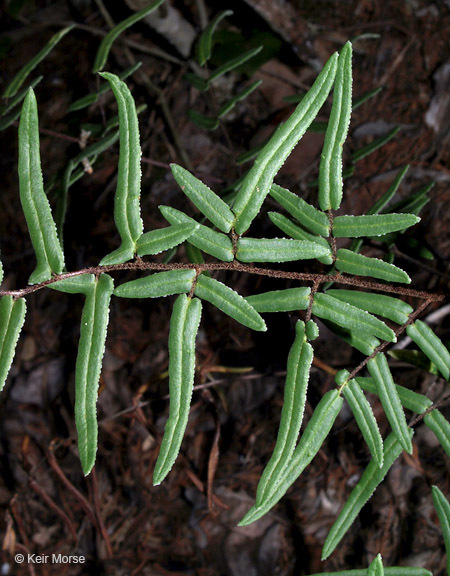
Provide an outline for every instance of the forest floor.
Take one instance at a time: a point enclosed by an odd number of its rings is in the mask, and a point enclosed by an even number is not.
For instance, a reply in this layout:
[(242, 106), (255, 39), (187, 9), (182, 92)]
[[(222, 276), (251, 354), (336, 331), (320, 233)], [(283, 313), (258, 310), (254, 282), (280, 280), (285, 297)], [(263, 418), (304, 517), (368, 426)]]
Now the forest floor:
[[(0, 528), (3, 545), (2, 575), (176, 575), (217, 576), (299, 575), (367, 567), (379, 551), (386, 566), (421, 566), (443, 576), (446, 564), (442, 535), (430, 495), (431, 484), (450, 494), (449, 460), (423, 423), (416, 425), (413, 456), (402, 455), (332, 556), (323, 563), (319, 558), (325, 537), (370, 458), (350, 411), (344, 409), (319, 454), (280, 503), (263, 519), (245, 528), (236, 525), (253, 503), (258, 480), (273, 448), (280, 416), (286, 360), (298, 315), (276, 314), (267, 319), (268, 333), (253, 333), (207, 305), (198, 338), (196, 386), (186, 434), (177, 463), (161, 487), (152, 487), (152, 474), (168, 412), (167, 341), (172, 298), (150, 301), (113, 300), (98, 401), (99, 443), (95, 472), (84, 479), (78, 457), (73, 411), (74, 375), (82, 298), (43, 289), (29, 297), (27, 318), (14, 363), (0, 402)], [(448, 293), (450, 275), (449, 146), (450, 124), (449, 1), (287, 0), (172, 0), (178, 20), (171, 15), (166, 30), (142, 22), (127, 30), (114, 45), (106, 69), (117, 74), (139, 60), (143, 66), (126, 80), (138, 105), (148, 106), (139, 116), (143, 157), (142, 209), (145, 231), (165, 225), (157, 206), (165, 204), (195, 213), (171, 177), (169, 163), (183, 164), (220, 194), (252, 165), (235, 163), (239, 155), (264, 141), (294, 108), (285, 98), (306, 92), (330, 55), (354, 37), (354, 98), (380, 86), (384, 90), (354, 111), (343, 162), (348, 165), (351, 153), (400, 125), (401, 131), (381, 149), (362, 160), (346, 183), (342, 213), (363, 214), (387, 189), (402, 166), (411, 165), (396, 198), (402, 199), (435, 182), (414, 232), (403, 235), (395, 247), (396, 260), (410, 275), (415, 289)], [(1, 14), (0, 64), (3, 92), (17, 71), (39, 51), (56, 31), (72, 23), (76, 24), (31, 75), (44, 77), (35, 89), (39, 107), (42, 165), (51, 203), (57, 205), (67, 160), (79, 154), (82, 130), (91, 131), (86, 144), (94, 143), (107, 121), (117, 113), (111, 91), (88, 108), (68, 112), (71, 102), (97, 90), (99, 79), (91, 72), (96, 51), (112, 20), (117, 23), (130, 15), (137, 1), (107, 3), (91, 0), (10, 1)], [(112, 213), (119, 148), (116, 141), (70, 189), (64, 233), (68, 271), (93, 266), (118, 244)], [(5, 272), (4, 289), (24, 287), (35, 262), (18, 194), (17, 163), (17, 121), (0, 133), (2, 187), (0, 217), (0, 249)], [(265, 49), (241, 71), (224, 76), (208, 93), (197, 91), (184, 77), (195, 69), (192, 43), (205, 21), (224, 8), (235, 11), (219, 27), (210, 68), (218, 67), (226, 56), (262, 44)], [(311, 376), (305, 423), (322, 395), (333, 386), (333, 373), (356, 365), (362, 357), (322, 325)], [(277, 182), (313, 202), (323, 134), (308, 132), (280, 171)], [(439, 401), (448, 393), (448, 384), (434, 375), (399, 360), (391, 360), (395, 381)], [(211, 116), (221, 104), (249, 83), (249, 78), (262, 80), (261, 86), (235, 108), (216, 131), (203, 130), (189, 119), (189, 109)], [(273, 280), (227, 273), (216, 275), (243, 295), (282, 287)], [(423, 318), (434, 312), (433, 328), (443, 340), (450, 340), (449, 308), (441, 305), (426, 309)], [(51, 554), (85, 556), (85, 564), (51, 564)], [(384, 438), (390, 431), (378, 400), (370, 397)], [(49, 561), (16, 563), (16, 554), (49, 555)], [(267, 216), (260, 217), (253, 235), (273, 234)], [(136, 277), (132, 272), (115, 275), (117, 282)], [(325, 121), (330, 107), (327, 103), (318, 118)], [(433, 253), (433, 259), (422, 258), (422, 247)]]

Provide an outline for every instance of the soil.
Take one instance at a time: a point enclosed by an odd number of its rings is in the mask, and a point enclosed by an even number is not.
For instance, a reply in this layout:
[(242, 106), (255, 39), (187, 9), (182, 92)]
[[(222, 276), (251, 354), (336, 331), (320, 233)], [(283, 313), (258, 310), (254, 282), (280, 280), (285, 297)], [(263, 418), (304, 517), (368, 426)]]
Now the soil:
[[(74, 419), (74, 377), (82, 297), (42, 289), (27, 297), (27, 318), (0, 405), (0, 496), (3, 575), (171, 575), (226, 576), (297, 575), (366, 568), (379, 552), (385, 566), (419, 566), (443, 576), (446, 569), (444, 542), (431, 497), (432, 484), (450, 494), (449, 459), (422, 420), (415, 424), (414, 452), (400, 457), (331, 557), (323, 563), (320, 558), (324, 539), (371, 457), (348, 407), (344, 408), (320, 452), (278, 505), (260, 521), (241, 529), (236, 525), (253, 503), (258, 481), (274, 447), (282, 404), (287, 355), (299, 314), (267, 314), (268, 333), (254, 333), (205, 303), (197, 344), (197, 372), (189, 422), (178, 460), (162, 486), (152, 486), (152, 475), (168, 413), (167, 343), (172, 297), (149, 301), (113, 298), (98, 400), (99, 444), (95, 470), (84, 478), (78, 457)], [(349, 137), (344, 149), (344, 167), (350, 166), (352, 153), (399, 125), (402, 130), (384, 146), (356, 164), (354, 175), (346, 181), (341, 213), (363, 214), (388, 188), (403, 165), (411, 165), (395, 199), (402, 201), (434, 181), (420, 224), (396, 239), (394, 260), (410, 274), (414, 289), (448, 293), (450, 245), (449, 146), (450, 122), (449, 1), (440, 0), (345, 1), (173, 0), (156, 21), (136, 23), (114, 43), (105, 68), (117, 75), (138, 60), (142, 67), (126, 80), (138, 105), (147, 105), (140, 115), (143, 170), (141, 203), (145, 231), (166, 225), (157, 206), (170, 205), (199, 216), (171, 178), (169, 163), (183, 164), (221, 195), (252, 165), (235, 163), (238, 156), (265, 140), (295, 108), (284, 98), (306, 92), (326, 60), (349, 39), (353, 39), (354, 99), (380, 86), (384, 89), (354, 111)], [(111, 91), (87, 108), (68, 112), (71, 102), (97, 90), (100, 82), (91, 70), (100, 41), (112, 25), (130, 16), (139, 3), (78, 0), (9, 0), (1, 13), (0, 61), (3, 92), (16, 73), (65, 25), (77, 24), (28, 77), (44, 76), (35, 89), (39, 107), (42, 167), (50, 201), (55, 210), (62, 199), (62, 179), (68, 160), (79, 154), (83, 130), (88, 130), (87, 146), (95, 142), (117, 110)], [(119, 153), (118, 141), (101, 154), (70, 188), (63, 236), (68, 271), (97, 265), (101, 258), (119, 245), (112, 214)], [(5, 275), (3, 290), (25, 287), (35, 261), (19, 199), (17, 172), (17, 120), (0, 133), (2, 188), (0, 216), (0, 246)], [(198, 70), (192, 40), (220, 9), (234, 10), (219, 26), (209, 67), (214, 70), (230, 57), (261, 43), (265, 49), (245, 66), (219, 79), (208, 92), (198, 91), (185, 77)], [(321, 324), (321, 338), (317, 340), (303, 428), (323, 394), (334, 386), (334, 372), (355, 367), (363, 357)], [(316, 204), (316, 178), (324, 134), (308, 132), (280, 171), (277, 182)], [(448, 385), (443, 379), (403, 361), (391, 359), (395, 381), (442, 403), (440, 410), (449, 418)], [(190, 120), (190, 109), (212, 117), (221, 105), (249, 83), (260, 78), (263, 84), (232, 110), (216, 131), (207, 131)], [(245, 295), (294, 285), (284, 281), (222, 271), (214, 276)], [(431, 315), (433, 329), (445, 341), (450, 339), (449, 305), (430, 304), (421, 318)], [(251, 236), (278, 235), (265, 213), (278, 207), (269, 199), (251, 232)], [(368, 395), (384, 438), (390, 429), (377, 397)], [(371, 240), (364, 253), (386, 257), (388, 246)], [(116, 285), (139, 276), (132, 271), (114, 274)], [(318, 272), (307, 262), (282, 269)], [(327, 120), (330, 102), (320, 112), (319, 120)], [(174, 259), (187, 261), (183, 247)], [(14, 560), (17, 553), (26, 556), (22, 565)], [(433, 259), (423, 258), (425, 248)], [(416, 308), (420, 301), (407, 299)]]

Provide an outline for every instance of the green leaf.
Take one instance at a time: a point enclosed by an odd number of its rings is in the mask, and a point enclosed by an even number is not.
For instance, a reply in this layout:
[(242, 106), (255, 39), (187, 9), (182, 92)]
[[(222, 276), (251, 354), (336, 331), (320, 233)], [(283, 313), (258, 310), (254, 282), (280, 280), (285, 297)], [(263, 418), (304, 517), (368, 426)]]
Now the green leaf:
[(296, 445), (303, 417), (311, 365), (313, 357), (313, 350), (310, 344), (306, 342), (304, 322), (299, 320), (296, 324), (296, 337), (290, 350), (287, 362), (287, 371), (282, 412), (276, 444), (270, 459), (263, 472), (258, 484), (255, 507), (259, 507), (263, 504), (269, 492), (273, 491), (274, 487), (283, 477), (284, 471), (289, 464)]
[(201, 212), (218, 228), (223, 232), (229, 233), (234, 222), (234, 215), (226, 203), (206, 185), (184, 168), (175, 164), (171, 164), (171, 170), (175, 180), (181, 189), (197, 208)]
[(172, 270), (163, 272), (159, 272), (143, 278), (124, 283), (116, 288), (114, 292), (115, 296), (127, 298), (150, 298), (163, 297), (175, 294), (189, 293), (192, 287), (196, 274), (195, 270), (189, 269), (183, 270)]
[(271, 221), (287, 235), (296, 240), (301, 240), (316, 243), (327, 250), (328, 250), (328, 254), (326, 256), (318, 257), (317, 260), (327, 265), (332, 264), (333, 260), (331, 247), (325, 238), (311, 234), (305, 231), (283, 215), (275, 212), (269, 212), (268, 215)]
[(14, 97), (10, 98), (7, 103), (0, 106), (0, 114), (3, 116), (10, 112), (14, 107), (22, 102), (26, 96), (30, 87), (34, 89), (40, 82), (43, 78), (43, 76), (39, 76), (31, 82), (28, 86), (22, 88), (16, 93)]
[(236, 57), (229, 60), (217, 68), (210, 76), (208, 80), (208, 85), (216, 80), (220, 77), (229, 72), (237, 68), (258, 54), (263, 48), (262, 46), (258, 46), (243, 53)]
[(333, 322), (347, 329), (355, 332), (359, 331), (370, 334), (391, 342), (395, 342), (396, 338), (394, 332), (382, 321), (368, 313), (356, 307), (341, 301), (327, 294), (317, 293), (314, 297), (312, 312), (317, 316)]
[(369, 257), (358, 254), (346, 249), (337, 249), (336, 268), (342, 272), (355, 275), (364, 276), (370, 276), (391, 282), (406, 283), (410, 283), (411, 279), (405, 271), (393, 265), (376, 258)]
[(331, 390), (322, 397), (300, 439), (289, 464), (275, 484), (271, 485), (264, 501), (258, 506), (253, 506), (241, 520), (238, 526), (245, 526), (257, 520), (266, 514), (280, 500), (309, 464), (318, 452), (329, 433), (342, 407), (343, 399), (339, 395), (337, 390)]
[(371, 563), (368, 568), (367, 572), (367, 576), (384, 576), (384, 569), (382, 561), (382, 558), (380, 554), (377, 554), (377, 555)]
[(58, 274), (62, 272), (64, 265), (64, 258), (49, 203), (44, 191), (40, 159), (39, 134), (37, 104), (33, 90), (30, 88), (24, 102), (19, 127), (19, 177), (20, 199), (27, 223), (32, 243), (37, 259), (37, 265), (29, 280), (30, 284), (40, 283), (51, 278), (52, 273)]
[(173, 225), (185, 223), (190, 223), (198, 225), (196, 231), (189, 237), (188, 242), (197, 248), (223, 261), (231, 262), (234, 258), (232, 242), (229, 237), (222, 233), (213, 230), (197, 222), (182, 212), (173, 208), (166, 206), (158, 206), (161, 212), (166, 220)]
[(309, 302), (309, 297), (311, 290), (309, 287), (301, 287), (267, 292), (246, 297), (245, 299), (258, 313), (275, 312), (281, 312), (303, 310), (307, 309)]
[(378, 353), (374, 358), (370, 359), (367, 366), (376, 386), (378, 395), (388, 420), (396, 437), (403, 448), (408, 454), (412, 454), (412, 445), (408, 427), (405, 416), (386, 358), (383, 353)]
[(376, 139), (371, 143), (365, 146), (354, 152), (352, 160), (355, 163), (366, 157), (374, 152), (383, 146), (396, 136), (396, 135), (401, 129), (401, 127), (396, 127), (387, 134)]
[(370, 356), (381, 343), (375, 336), (362, 332), (356, 332), (351, 330), (346, 334), (339, 334), (339, 336), (351, 346), (366, 356)]
[(0, 298), (0, 393), (3, 388), (13, 360), (18, 339), (25, 320), (26, 308), (26, 301), (22, 298), (15, 300), (11, 296), (7, 295)]
[(341, 203), (343, 186), (342, 173), (342, 152), (350, 121), (352, 106), (352, 44), (348, 41), (342, 49), (338, 60), (337, 69), (333, 92), (333, 102), (321, 156), (319, 172), (319, 205), (322, 210), (338, 209)]
[(327, 255), (330, 250), (317, 243), (284, 238), (280, 239), (261, 239), (245, 237), (238, 240), (236, 258), (243, 262), (282, 262), (305, 259), (311, 259)]
[(204, 130), (212, 131), (216, 130), (219, 126), (219, 122), (218, 118), (214, 118), (206, 116), (196, 110), (190, 109), (188, 112), (188, 116), (192, 122), (193, 122), (198, 126)]
[(335, 217), (333, 224), (333, 235), (338, 238), (350, 238), (376, 236), (380, 236), (389, 233), (405, 229), (419, 222), (421, 219), (413, 214), (376, 214), (372, 215), (353, 216), (351, 215)]
[(354, 111), (358, 108), (364, 103), (368, 100), (374, 97), (384, 89), (381, 86), (370, 90), (365, 93), (360, 97), (353, 100), (352, 107), (352, 111)]
[(417, 319), (413, 324), (409, 325), (406, 329), (408, 335), (419, 347), (430, 360), (439, 370), (445, 379), (449, 380), (450, 360), (450, 353), (439, 338), (435, 334), (432, 329), (423, 322)]
[(114, 218), (121, 240), (121, 244), (119, 248), (101, 260), (100, 265), (121, 264), (133, 258), (136, 251), (136, 242), (143, 232), (143, 225), (140, 212), (141, 153), (137, 113), (133, 97), (125, 83), (119, 80), (117, 76), (106, 72), (99, 74), (110, 83), (118, 104), (119, 117), (120, 147), (118, 178), (114, 204)]
[(442, 414), (439, 410), (435, 409), (429, 413), (424, 416), (424, 421), (427, 427), (432, 430), (441, 445), (449, 458), (450, 458), (450, 424), (446, 418)]
[(425, 354), (418, 350), (395, 349), (387, 351), (389, 356), (398, 360), (404, 363), (408, 363), (421, 369), (421, 370), (425, 370), (434, 375), (439, 375), (439, 371), (435, 365), (431, 362)]
[(75, 418), (78, 436), (78, 443), (80, 458), (84, 474), (89, 475), (95, 463), (98, 436), (97, 413), (96, 409), (100, 374), (105, 347), (106, 336), (109, 314), (110, 299), (113, 291), (113, 280), (108, 274), (101, 274), (91, 290), (87, 292), (81, 320), (81, 325), (75, 376)]
[(309, 341), (312, 341), (316, 339), (319, 335), (319, 328), (317, 324), (312, 320), (309, 320), (306, 324), (306, 328), (305, 330), (306, 336)]
[(336, 71), (338, 54), (334, 54), (326, 64), (311, 88), (289, 119), (279, 128), (275, 132), (258, 155), (253, 166), (245, 178), (236, 197), (233, 210), (237, 217), (235, 229), (237, 234), (243, 234), (249, 227), (260, 210), (262, 204), (269, 191), (275, 176), (294, 147), (298, 142), (316, 116), (326, 99), (333, 84)]
[[(384, 572), (385, 576), (433, 576), (432, 572), (423, 568), (419, 567), (399, 566), (394, 567), (384, 567)], [(367, 569), (355, 569), (353, 570), (347, 570), (336, 572), (325, 572), (318, 574), (310, 575), (313, 576), (367, 576)]]
[(383, 441), (374, 415), (370, 404), (367, 400), (356, 380), (350, 380), (343, 389), (343, 394), (348, 403), (360, 430), (374, 460), (380, 468), (383, 464)]
[(447, 573), (450, 574), (450, 504), (449, 502), (441, 491), (437, 486), (432, 486), (432, 496), (435, 509), (437, 513), (442, 530), (445, 545), (447, 560)]
[(368, 312), (382, 316), (402, 325), (408, 321), (409, 315), (413, 312), (413, 308), (408, 304), (400, 299), (384, 295), (351, 290), (346, 290), (332, 289), (327, 291), (327, 294), (339, 300), (350, 304)]
[(103, 39), (97, 52), (93, 68), (93, 73), (96, 73), (104, 69), (112, 45), (122, 32), (149, 14), (163, 4), (165, 0), (156, 0), (140, 11), (135, 13), (114, 27)]
[(253, 307), (241, 296), (229, 287), (218, 281), (201, 274), (198, 277), (195, 289), (195, 295), (199, 298), (209, 302), (226, 314), (245, 326), (257, 331), (266, 331), (267, 327), (263, 319)]
[(65, 35), (74, 28), (74, 24), (63, 29), (54, 35), (42, 50), (41, 50), (30, 60), (27, 63), (16, 75), (8, 86), (3, 95), (3, 98), (11, 98), (16, 94), (28, 76), (32, 71), (50, 52)]
[(388, 204), (395, 195), (408, 170), (409, 170), (409, 165), (406, 165), (399, 171), (395, 178), (393, 182), (385, 194), (384, 193), (376, 203), (369, 209), (367, 213), (368, 215), (377, 214)]
[(169, 392), (170, 396), (169, 417), (167, 421), (159, 455), (154, 469), (153, 482), (155, 486), (160, 484), (170, 471), (178, 455), (187, 424), (192, 394), (195, 371), (195, 342), (201, 317), (202, 305), (200, 300), (194, 298), (192, 300), (183, 294), (178, 297), (174, 305), (170, 323), (169, 338)]
[(196, 55), (199, 66), (204, 66), (206, 62), (210, 59), (212, 46), (212, 37), (220, 21), (233, 14), (233, 10), (225, 10), (218, 13), (203, 30), (198, 39), (196, 46)]
[[(322, 561), (330, 556), (349, 529), (358, 515), (360, 511), (370, 498), (374, 492), (376, 488), (383, 480), (395, 461), (400, 455), (402, 451), (402, 447), (399, 443), (394, 433), (389, 435), (384, 444), (384, 449), (383, 466), (380, 468), (377, 461), (371, 460), (356, 486), (355, 486), (330, 531), (326, 539), (322, 552)], [(413, 434), (413, 430), (407, 430), (411, 439)]]
[(262, 80), (257, 80), (252, 83), (246, 88), (237, 94), (226, 103), (220, 107), (218, 114), (218, 118), (221, 119), (227, 115), (236, 105), (238, 103), (242, 101), (250, 95), (253, 91), (257, 89), (262, 82)]
[(321, 211), (309, 204), (304, 200), (288, 190), (277, 185), (273, 184), (270, 189), (270, 195), (286, 209), (294, 218), (300, 222), (302, 226), (314, 233), (323, 236), (328, 236), (330, 231), (330, 223), (327, 215)]
[(200, 224), (190, 223), (183, 223), (151, 231), (144, 234), (139, 238), (136, 244), (137, 250), (137, 254), (141, 257), (147, 255), (155, 255), (179, 245), (192, 235), (198, 228)]
[(92, 274), (82, 274), (84, 275), (79, 275), (62, 279), (49, 285), (48, 287), (55, 290), (60, 291), (64, 293), (77, 294), (81, 294), (88, 295), (94, 290), (95, 286), (95, 276)]
[[(206, 91), (209, 87), (208, 80), (197, 74), (190, 73), (185, 74), (185, 79), (190, 82), (193, 87), (200, 91)], [(205, 118), (207, 118), (199, 113), (194, 113)], [(188, 114), (190, 117), (190, 112), (196, 112), (194, 111), (189, 111)], [(195, 121), (192, 117), (191, 119)]]
[[(432, 401), (428, 398), (409, 389), (400, 385), (395, 384), (396, 391), (400, 399), (402, 406), (418, 414), (423, 414), (432, 405)], [(364, 377), (357, 377), (356, 380), (361, 387), (362, 388), (370, 393), (378, 395), (378, 390), (372, 378)]]

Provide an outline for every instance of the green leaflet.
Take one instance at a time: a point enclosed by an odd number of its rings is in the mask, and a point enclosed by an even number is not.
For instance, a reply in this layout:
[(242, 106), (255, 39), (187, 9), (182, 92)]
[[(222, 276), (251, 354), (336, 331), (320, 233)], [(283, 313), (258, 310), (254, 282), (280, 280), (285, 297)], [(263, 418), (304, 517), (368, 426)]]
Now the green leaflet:
[(432, 496), (435, 509), (437, 513), (442, 530), (445, 545), (447, 560), (447, 573), (450, 574), (450, 504), (449, 502), (441, 491), (437, 486), (432, 486)]
[[(384, 572), (385, 576), (433, 576), (432, 572), (424, 568), (418, 567), (400, 566), (395, 567), (384, 567)], [(314, 574), (310, 576), (367, 576), (367, 569), (355, 569), (353, 570), (347, 570), (336, 572), (325, 572), (318, 574)]]
[[(400, 385), (394, 384), (401, 403), (404, 407), (418, 414), (423, 414), (432, 405), (432, 401), (428, 398), (409, 389)], [(378, 390), (372, 378), (364, 377), (357, 377), (356, 380), (361, 387), (368, 392), (378, 395)]]
[(249, 86), (241, 91), (233, 97), (220, 108), (218, 114), (218, 119), (221, 119), (227, 115), (236, 105), (238, 103), (242, 101), (246, 98), (255, 90), (259, 87), (263, 80), (257, 80), (252, 82)]
[(267, 327), (263, 319), (253, 307), (241, 296), (229, 287), (218, 281), (201, 274), (198, 277), (195, 289), (195, 295), (199, 298), (209, 302), (226, 314), (245, 326), (257, 331), (266, 331)]
[(315, 340), (319, 335), (319, 328), (317, 324), (312, 320), (311, 320), (306, 323), (306, 327), (305, 331), (307, 339), (311, 341)]
[(435, 409), (429, 413), (425, 415), (424, 420), (425, 423), (428, 428), (433, 431), (447, 455), (450, 459), (450, 424), (446, 418), (442, 414), (439, 410)]
[(410, 283), (411, 279), (403, 270), (393, 265), (376, 258), (368, 257), (358, 254), (346, 249), (337, 249), (336, 268), (342, 272), (362, 276), (369, 276), (391, 282)]
[(413, 312), (413, 308), (408, 304), (400, 299), (389, 296), (379, 294), (369, 293), (351, 290), (342, 290), (332, 289), (327, 291), (327, 294), (339, 300), (350, 304), (368, 312), (382, 316), (402, 325), (408, 321), (409, 315)]
[(143, 224), (140, 215), (140, 209), (141, 153), (137, 113), (133, 97), (125, 83), (121, 81), (113, 74), (104, 72), (99, 74), (110, 83), (118, 104), (120, 141), (120, 149), (117, 188), (114, 203), (114, 218), (121, 240), (120, 247), (102, 259), (99, 265), (121, 264), (133, 258), (136, 250), (136, 242), (143, 232)]
[(350, 345), (366, 356), (370, 356), (381, 343), (376, 337), (370, 334), (365, 333), (361, 332), (349, 331), (348, 334), (340, 334), (340, 337)]
[(341, 203), (343, 186), (342, 173), (342, 155), (343, 145), (347, 136), (352, 107), (352, 44), (348, 41), (342, 49), (338, 60), (336, 76), (333, 92), (333, 102), (321, 156), (319, 172), (319, 205), (322, 210), (338, 209)]
[(212, 117), (207, 116), (201, 113), (196, 110), (190, 109), (188, 112), (188, 116), (192, 122), (194, 122), (196, 125), (205, 130), (212, 131), (216, 130), (219, 127), (220, 123), (218, 118)]
[(57, 33), (52, 37), (45, 47), (34, 56), (16, 75), (8, 86), (3, 95), (3, 98), (10, 98), (14, 96), (28, 76), (32, 71), (49, 53), (66, 34), (73, 29), (74, 25), (70, 25)]
[(312, 417), (303, 433), (291, 459), (281, 478), (270, 488), (265, 500), (258, 506), (253, 506), (241, 520), (238, 526), (245, 526), (257, 520), (267, 513), (283, 496), (317, 454), (330, 431), (342, 407), (343, 399), (339, 395), (337, 390), (331, 390), (324, 395), (314, 411)]
[(153, 482), (155, 486), (160, 484), (170, 471), (178, 455), (187, 424), (192, 394), (195, 371), (195, 341), (201, 317), (202, 305), (200, 300), (190, 298), (183, 294), (177, 298), (174, 305), (170, 323), (169, 338), (169, 388), (170, 398), (169, 417), (167, 421), (159, 455), (154, 469)]
[[(382, 482), (390, 468), (402, 452), (402, 448), (397, 439), (396, 434), (391, 433), (386, 440), (384, 444), (384, 449), (383, 466), (380, 468), (375, 460), (371, 460), (356, 486), (355, 486), (330, 531), (326, 539), (322, 552), (322, 561), (330, 556), (353, 523), (362, 508), (370, 498), (378, 485)], [(413, 430), (407, 430), (411, 439), (413, 434)]]
[(283, 262), (304, 259), (311, 259), (323, 256), (328, 255), (330, 249), (324, 247), (317, 243), (284, 238), (278, 239), (262, 239), (245, 237), (238, 240), (236, 258), (243, 262)]
[(272, 493), (277, 483), (283, 478), (283, 474), (290, 461), (295, 448), (302, 423), (311, 365), (313, 357), (313, 350), (310, 344), (306, 341), (305, 332), (305, 323), (299, 319), (296, 324), (296, 337), (288, 355), (286, 379), (282, 412), (276, 444), (270, 459), (263, 472), (258, 484), (255, 507), (261, 506), (264, 502), (268, 493)]
[(196, 55), (199, 66), (203, 66), (211, 58), (212, 38), (216, 28), (220, 21), (233, 14), (233, 10), (225, 10), (218, 13), (203, 30), (196, 44)]
[(382, 88), (381, 86), (374, 89), (370, 90), (365, 93), (360, 97), (354, 100), (352, 104), (352, 111), (356, 110), (358, 108), (364, 103), (375, 96), (383, 90), (383, 86)]
[(450, 360), (450, 353), (439, 338), (435, 334), (425, 323), (417, 319), (413, 324), (409, 325), (406, 329), (408, 335), (419, 347), (430, 360), (439, 370), (445, 379), (449, 380)]
[(371, 563), (368, 568), (367, 572), (367, 576), (384, 576), (384, 569), (382, 561), (382, 558), (380, 554), (377, 554), (377, 555)]
[(87, 295), (92, 292), (95, 286), (95, 276), (92, 274), (84, 274), (62, 279), (49, 285), (49, 288), (66, 293), (75, 294), (82, 294)]
[(43, 78), (43, 76), (39, 76), (32, 81), (31, 81), (29, 85), (21, 88), (12, 98), (8, 99), (7, 103), (0, 106), (0, 115), (4, 116), (19, 104), (23, 101), (27, 94), (30, 87), (34, 89), (41, 81)]
[(142, 10), (132, 15), (113, 28), (103, 39), (97, 52), (93, 68), (93, 73), (97, 73), (103, 69), (106, 63), (112, 45), (121, 33), (153, 11), (163, 4), (165, 0), (157, 0), (147, 6)]
[(174, 177), (181, 189), (192, 202), (217, 228), (226, 233), (230, 232), (232, 226), (234, 222), (234, 215), (226, 203), (207, 186), (185, 169), (175, 164), (171, 164), (171, 170)]
[(162, 297), (175, 294), (190, 293), (196, 273), (194, 269), (186, 269), (184, 270), (172, 270), (163, 272), (159, 272), (152, 275), (125, 283), (117, 287), (114, 291), (115, 296), (127, 298), (149, 298)]
[(136, 244), (137, 252), (138, 256), (151, 255), (155, 255), (179, 245), (192, 235), (198, 228), (200, 224), (192, 223), (184, 223), (148, 232), (142, 235), (138, 240)]
[(258, 54), (262, 50), (263, 46), (257, 46), (238, 56), (229, 60), (217, 68), (208, 78), (206, 88), (208, 88), (210, 84), (220, 77), (229, 72), (236, 69), (243, 64)]
[(395, 137), (397, 133), (401, 130), (401, 127), (396, 127), (387, 134), (376, 139), (371, 143), (365, 146), (354, 152), (352, 160), (353, 160), (354, 164), (377, 150), (383, 146), (393, 138)]
[(401, 214), (380, 214), (356, 216), (349, 215), (336, 217), (333, 222), (333, 235), (338, 238), (350, 238), (378, 236), (405, 229), (419, 222), (421, 219), (413, 214)]
[(244, 179), (235, 200), (233, 210), (237, 217), (235, 227), (236, 233), (242, 234), (247, 230), (258, 213), (263, 202), (268, 193), (274, 177), (294, 147), (301, 138), (321, 108), (331, 89), (336, 72), (338, 54), (334, 54), (328, 61), (311, 88), (291, 116), (274, 134), (258, 155), (252, 168)]
[(3, 388), (13, 360), (18, 339), (25, 320), (26, 308), (26, 301), (22, 298), (15, 300), (10, 296), (3, 296), (0, 300), (0, 393)]
[(267, 292), (246, 297), (245, 299), (258, 313), (275, 312), (281, 312), (301, 310), (306, 310), (309, 303), (309, 297), (311, 290), (309, 287), (301, 287)]
[(312, 312), (317, 316), (333, 322), (343, 327), (356, 333), (359, 331), (370, 334), (391, 342), (396, 342), (395, 333), (382, 321), (368, 313), (356, 307), (341, 301), (327, 294), (317, 293), (314, 297)]
[(374, 415), (371, 407), (356, 380), (350, 380), (343, 390), (343, 394), (348, 403), (366, 443), (369, 448), (372, 457), (380, 468), (383, 464), (383, 441)]
[(113, 290), (113, 280), (108, 274), (101, 274), (90, 291), (86, 291), (86, 298), (82, 313), (79, 346), (76, 364), (75, 383), (75, 419), (78, 435), (78, 443), (80, 458), (84, 474), (89, 475), (95, 463), (97, 447), (98, 430), (96, 408), (102, 360), (104, 354), (109, 311), (110, 300)]
[(374, 358), (370, 359), (367, 366), (377, 388), (377, 392), (390, 425), (400, 444), (408, 454), (412, 454), (412, 446), (411, 439), (405, 416), (386, 358), (383, 353), (378, 353)]
[[(234, 259), (232, 242), (229, 237), (222, 233), (215, 231), (200, 223), (198, 228), (189, 238), (188, 242), (203, 251), (214, 256), (220, 260), (230, 262)], [(158, 206), (165, 219), (172, 224), (191, 223), (198, 224), (196, 221), (180, 211), (167, 206)]]
[(49, 203), (44, 191), (40, 160), (38, 116), (36, 99), (32, 88), (30, 88), (23, 104), (19, 128), (19, 177), (20, 199), (27, 223), (32, 243), (37, 259), (37, 264), (36, 268), (29, 278), (29, 284), (34, 284), (42, 282), (51, 278), (52, 273), (58, 274), (62, 272), (64, 265), (64, 258)]
[(297, 220), (306, 228), (315, 234), (328, 237), (330, 230), (330, 223), (327, 215), (290, 191), (278, 185), (272, 184), (269, 194)]
[(305, 231), (283, 215), (275, 212), (269, 212), (268, 215), (271, 221), (287, 235), (296, 240), (301, 240), (316, 243), (326, 249), (328, 252), (327, 256), (318, 257), (317, 260), (327, 265), (333, 264), (332, 251), (330, 245), (324, 237), (311, 234)]

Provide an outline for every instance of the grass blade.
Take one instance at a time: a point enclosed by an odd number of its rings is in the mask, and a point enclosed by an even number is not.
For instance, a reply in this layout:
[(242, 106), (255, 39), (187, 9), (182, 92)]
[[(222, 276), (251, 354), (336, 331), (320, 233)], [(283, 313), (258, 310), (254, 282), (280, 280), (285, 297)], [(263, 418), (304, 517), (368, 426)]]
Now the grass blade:
[(19, 336), (25, 320), (26, 310), (26, 301), (22, 298), (15, 300), (10, 296), (3, 296), (0, 300), (0, 393), (3, 388), (13, 361), (16, 347)]
[(334, 54), (328, 61), (311, 88), (289, 119), (277, 130), (258, 155), (253, 166), (245, 178), (235, 200), (233, 210), (237, 217), (235, 228), (237, 234), (242, 234), (247, 230), (258, 213), (265, 198), (269, 192), (274, 177), (294, 147), (298, 142), (316, 116), (326, 99), (333, 84), (336, 71), (338, 54)]
[(200, 300), (188, 298), (185, 294), (178, 296), (174, 306), (170, 322), (169, 341), (169, 388), (170, 398), (169, 417), (167, 421), (159, 455), (154, 469), (153, 482), (155, 486), (160, 484), (170, 471), (178, 455), (187, 424), (192, 394), (195, 371), (195, 341), (201, 317), (202, 305)]
[(37, 104), (33, 90), (30, 88), (24, 102), (19, 127), (19, 177), (20, 199), (27, 223), (32, 243), (37, 259), (37, 265), (29, 280), (30, 284), (40, 283), (51, 278), (52, 273), (60, 274), (64, 267), (64, 258), (48, 200), (44, 191), (40, 159), (39, 134)]
[(439, 338), (435, 334), (432, 329), (423, 322), (417, 319), (413, 324), (409, 325), (406, 330), (408, 335), (419, 347), (430, 360), (439, 370), (446, 380), (449, 380), (450, 360), (450, 353)]
[(122, 32), (162, 5), (165, 0), (156, 0), (141, 11), (137, 12), (126, 19), (113, 28), (103, 39), (97, 52), (93, 68), (93, 74), (103, 70), (106, 63), (112, 45)]

